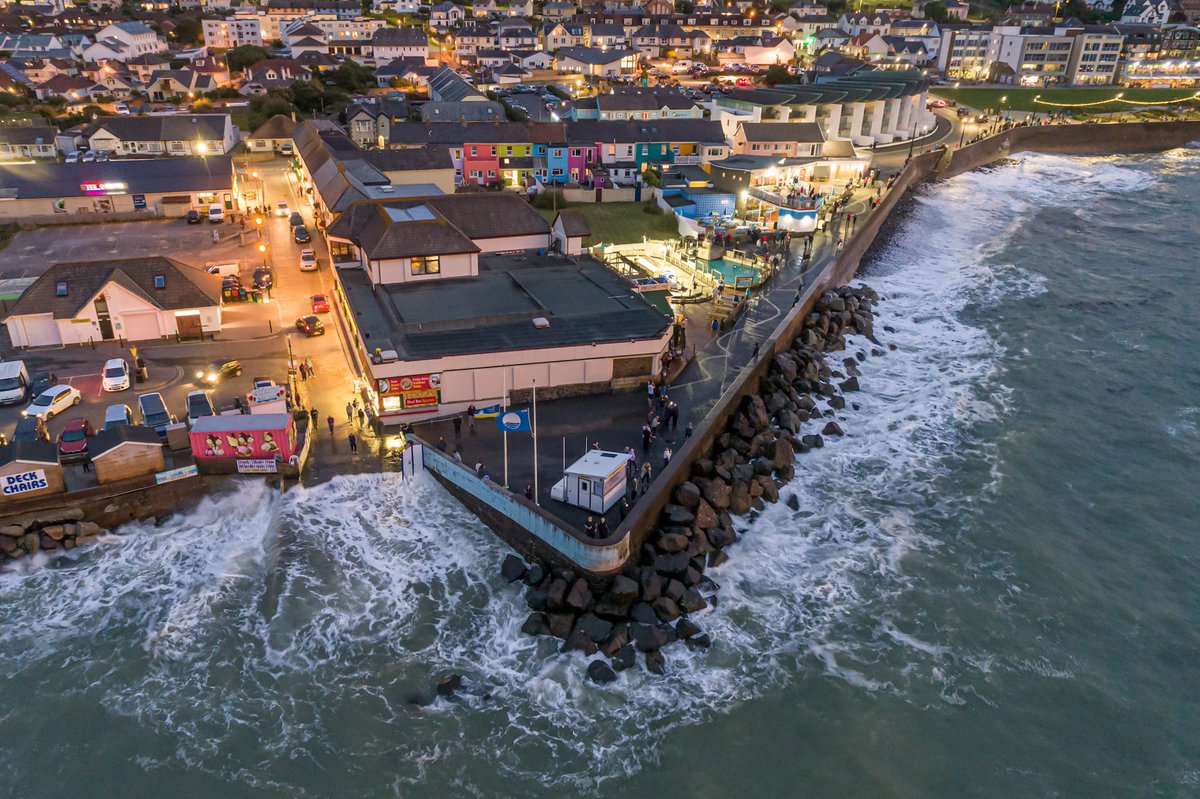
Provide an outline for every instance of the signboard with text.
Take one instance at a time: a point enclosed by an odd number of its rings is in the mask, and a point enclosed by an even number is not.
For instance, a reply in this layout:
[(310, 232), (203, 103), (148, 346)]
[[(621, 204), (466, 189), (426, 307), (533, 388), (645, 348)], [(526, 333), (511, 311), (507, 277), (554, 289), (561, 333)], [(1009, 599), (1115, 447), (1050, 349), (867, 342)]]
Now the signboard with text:
[(440, 403), (440, 373), (386, 378), (378, 379), (377, 386), (379, 393), (386, 397), (399, 397), (401, 410), (436, 408)]
[(238, 459), (236, 462), (238, 472), (243, 474), (264, 473), (277, 473), (277, 461), (274, 459)]
[(40, 469), (18, 474), (5, 476), (0, 491), (5, 496), (11, 496), (44, 489), (48, 487), (45, 471)]
[(190, 465), (162, 472), (156, 473), (156, 484), (162, 484), (198, 475), (197, 465)]

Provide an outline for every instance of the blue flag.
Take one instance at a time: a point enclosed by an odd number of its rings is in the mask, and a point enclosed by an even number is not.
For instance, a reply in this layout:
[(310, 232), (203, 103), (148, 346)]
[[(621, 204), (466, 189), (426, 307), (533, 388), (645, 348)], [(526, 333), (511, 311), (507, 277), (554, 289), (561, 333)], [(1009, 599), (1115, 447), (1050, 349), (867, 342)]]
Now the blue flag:
[(531, 432), (530, 418), (528, 410), (510, 410), (500, 414), (497, 418), (497, 427), (500, 432)]
[(486, 407), (477, 409), (474, 414), (474, 418), (479, 419), (495, 418), (500, 414), (501, 408), (500, 403)]

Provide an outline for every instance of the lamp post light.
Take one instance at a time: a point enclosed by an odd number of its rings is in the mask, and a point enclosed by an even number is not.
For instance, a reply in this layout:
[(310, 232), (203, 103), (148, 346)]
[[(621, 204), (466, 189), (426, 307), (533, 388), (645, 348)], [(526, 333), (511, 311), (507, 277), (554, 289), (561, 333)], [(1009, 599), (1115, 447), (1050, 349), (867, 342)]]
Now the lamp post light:
[(266, 255), (267, 249), (267, 243), (260, 243), (257, 248), (261, 255), (262, 259), (262, 264), (263, 268), (267, 268), (267, 259)]

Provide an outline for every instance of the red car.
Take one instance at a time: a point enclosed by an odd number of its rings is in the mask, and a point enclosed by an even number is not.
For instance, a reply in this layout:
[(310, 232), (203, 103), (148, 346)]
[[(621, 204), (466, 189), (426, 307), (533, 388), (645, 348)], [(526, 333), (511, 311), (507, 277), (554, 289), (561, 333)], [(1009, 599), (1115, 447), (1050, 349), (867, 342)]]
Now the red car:
[(59, 454), (64, 460), (73, 459), (83, 459), (87, 457), (87, 440), (96, 433), (89, 421), (83, 418), (75, 418), (68, 420), (65, 427), (58, 437)]
[(330, 308), (328, 301), (325, 295), (321, 294), (316, 294), (311, 296), (311, 307), (313, 313), (325, 313), (329, 312)]

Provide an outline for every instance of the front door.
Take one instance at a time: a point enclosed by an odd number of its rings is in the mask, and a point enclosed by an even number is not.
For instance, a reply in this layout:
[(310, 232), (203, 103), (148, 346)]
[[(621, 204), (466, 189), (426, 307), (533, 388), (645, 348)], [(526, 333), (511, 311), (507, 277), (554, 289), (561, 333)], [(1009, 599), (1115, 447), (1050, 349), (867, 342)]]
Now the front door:
[(178, 334), (181, 339), (202, 339), (202, 330), (201, 317), (197, 314), (192, 315), (176, 316)]
[(94, 306), (96, 313), (102, 339), (107, 340), (112, 340), (114, 336), (113, 326), (108, 311), (106, 299), (104, 295), (100, 295), (94, 302)]

